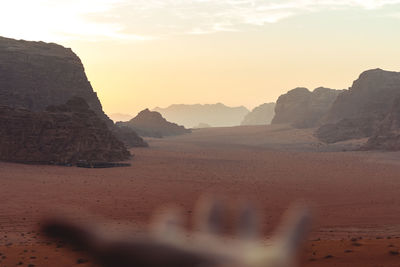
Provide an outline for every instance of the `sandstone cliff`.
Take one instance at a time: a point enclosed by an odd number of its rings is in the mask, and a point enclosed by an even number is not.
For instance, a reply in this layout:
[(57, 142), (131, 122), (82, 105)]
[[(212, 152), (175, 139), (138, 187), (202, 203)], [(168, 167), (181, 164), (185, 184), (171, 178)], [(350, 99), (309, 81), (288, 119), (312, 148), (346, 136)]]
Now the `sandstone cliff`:
[(368, 150), (372, 149), (385, 150), (393, 151), (400, 150), (400, 97), (398, 97), (393, 103), (391, 108), (383, 120), (379, 124), (370, 138), (363, 148)]
[(335, 100), (343, 90), (337, 90), (320, 87), (311, 92), (306, 88), (299, 87), (289, 91), (285, 94), (280, 96), (277, 101), (275, 109), (275, 115), (272, 121), (272, 124), (279, 124), (283, 123), (291, 125), (298, 128), (309, 128), (317, 126), (321, 120), (328, 111)]
[[(23, 108), (34, 111), (44, 111), (48, 105), (60, 105), (65, 103), (70, 99), (75, 96), (85, 99), (89, 106), (107, 125), (111, 130), (114, 126), (113, 123), (103, 111), (101, 104), (98, 98), (86, 76), (82, 62), (74, 52), (70, 49), (53, 43), (35, 42), (11, 39), (0, 37), (0, 105), (15, 108)], [(136, 135), (130, 134), (128, 144), (140, 144), (144, 141)]]
[(241, 125), (266, 125), (270, 124), (275, 114), (275, 103), (265, 103), (261, 105), (254, 108), (251, 112), (246, 115), (241, 123)]
[(377, 131), (382, 120), (386, 118), (391, 111), (394, 99), (400, 98), (400, 72), (391, 72), (378, 69), (374, 69), (363, 72), (348, 91), (346, 91), (339, 95), (329, 111), (323, 120), (325, 123), (316, 131), (315, 135), (321, 140), (325, 142), (332, 143), (345, 140), (370, 137)]
[(26, 109), (3, 106), (0, 107), (0, 160), (15, 162), (49, 164), (74, 164), (80, 161), (84, 161), (88, 162), (95, 161), (109, 162), (125, 160), (129, 158), (131, 154), (127, 150), (122, 142), (116, 139), (103, 120), (100, 119), (94, 111), (90, 110), (88, 105), (83, 98), (74, 97), (65, 104), (57, 106), (50, 106), (44, 111), (31, 111)]
[(185, 128), (174, 123), (169, 122), (164, 118), (162, 117), (160, 113), (146, 109), (139, 113), (136, 117), (127, 122), (118, 122), (117, 125), (121, 127), (126, 126), (131, 128), (141, 136), (154, 137), (160, 138), (166, 136), (180, 135), (181, 134), (190, 133), (191, 131)]

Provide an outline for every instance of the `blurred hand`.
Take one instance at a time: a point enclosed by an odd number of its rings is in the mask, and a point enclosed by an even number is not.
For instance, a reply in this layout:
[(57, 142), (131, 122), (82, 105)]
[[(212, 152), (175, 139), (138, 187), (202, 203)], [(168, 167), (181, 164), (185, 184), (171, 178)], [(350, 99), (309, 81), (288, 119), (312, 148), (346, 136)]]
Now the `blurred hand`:
[(179, 214), (174, 210), (158, 214), (147, 233), (130, 238), (112, 237), (94, 231), (92, 226), (81, 224), (76, 224), (66, 219), (58, 218), (45, 220), (41, 230), (49, 237), (64, 241), (81, 248), (88, 252), (96, 262), (102, 266), (125, 267), (245, 267), (288, 267), (295, 266), (294, 261), (297, 250), (306, 233), (309, 226), (309, 213), (303, 208), (293, 208), (289, 210), (283, 223), (274, 237), (269, 240), (269, 244), (265, 244), (259, 236), (257, 215), (251, 206), (243, 206), (237, 217), (234, 233), (229, 237), (220, 233), (223, 228), (224, 214), (225, 209), (221, 202), (203, 198), (195, 212), (195, 226), (193, 231), (187, 231), (182, 225)]

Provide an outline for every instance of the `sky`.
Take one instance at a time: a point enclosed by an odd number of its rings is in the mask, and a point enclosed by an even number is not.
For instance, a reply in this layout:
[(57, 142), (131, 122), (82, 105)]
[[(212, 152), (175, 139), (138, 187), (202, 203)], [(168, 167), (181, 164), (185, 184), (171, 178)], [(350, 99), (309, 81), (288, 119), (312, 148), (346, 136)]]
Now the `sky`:
[(215, 103), (220, 102), (230, 106), (244, 105), (250, 109), (265, 102), (274, 102), (282, 94), (295, 87), (306, 87), (312, 89), (321, 86), (339, 89), (347, 89), (363, 70), (378, 68), (400, 72), (400, 0), (190, 0), (1, 0), (0, 17), (0, 36), (28, 40), (54, 42), (70, 48), (81, 58), (89, 80), (100, 99), (106, 113), (122, 113), (134, 115), (144, 108), (165, 107), (171, 104)]

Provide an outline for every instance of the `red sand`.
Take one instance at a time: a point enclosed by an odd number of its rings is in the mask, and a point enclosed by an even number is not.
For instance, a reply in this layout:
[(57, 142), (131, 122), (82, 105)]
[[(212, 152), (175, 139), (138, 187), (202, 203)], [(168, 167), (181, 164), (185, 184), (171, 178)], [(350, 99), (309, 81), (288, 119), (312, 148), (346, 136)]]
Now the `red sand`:
[[(54, 244), (45, 244), (33, 231), (44, 211), (67, 211), (71, 215), (85, 222), (99, 216), (116, 222), (113, 227), (114, 232), (127, 225), (145, 225), (154, 210), (167, 203), (177, 203), (189, 217), (196, 199), (205, 192), (221, 193), (235, 198), (252, 199), (265, 214), (264, 227), (268, 235), (278, 223), (282, 212), (293, 202), (300, 199), (307, 201), (313, 208), (315, 221), (310, 239), (322, 238), (322, 241), (309, 241), (303, 254), (303, 266), (400, 266), (400, 255), (390, 255), (388, 251), (400, 248), (400, 187), (400, 157), (398, 153), (361, 152), (312, 152), (308, 148), (322, 146), (311, 137), (309, 131), (292, 131), (260, 126), (198, 130), (189, 135), (150, 141), (151, 148), (135, 149), (131, 167), (103, 169), (84, 169), (72, 167), (38, 166), (7, 163), (0, 163), (0, 254), (0, 266), (14, 266), (21, 260), (26, 267), (29, 263), (39, 266), (72, 266), (81, 255), (72, 255), (64, 248), (56, 249)], [(279, 138), (285, 144), (296, 143), (295, 152), (286, 146), (284, 151), (278, 151), (268, 143), (271, 139), (276, 143)], [(361, 246), (352, 246), (351, 237), (362, 237)], [(31, 253), (23, 253), (24, 249), (36, 251)], [(354, 250), (348, 254), (344, 250)], [(333, 254), (332, 258), (324, 257)]]

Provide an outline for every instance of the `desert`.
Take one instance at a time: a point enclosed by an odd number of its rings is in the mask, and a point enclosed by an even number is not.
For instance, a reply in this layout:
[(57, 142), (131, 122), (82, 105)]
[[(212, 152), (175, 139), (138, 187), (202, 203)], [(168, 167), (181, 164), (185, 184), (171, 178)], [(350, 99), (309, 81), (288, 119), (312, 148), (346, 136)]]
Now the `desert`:
[(400, 267), (400, 80), (399, 57), (400, 0), (278, 0), (51, 0), (3, 0), (0, 9), (0, 155), (0, 267), (16, 266), (164, 267)]
[[(131, 228), (134, 232), (145, 226), (150, 219), (152, 211), (169, 203), (178, 205), (185, 213), (185, 217), (190, 218), (194, 203), (203, 193), (220, 194), (236, 199), (247, 199), (256, 203), (263, 215), (263, 237), (267, 239), (278, 224), (283, 213), (292, 202), (300, 200), (306, 201), (312, 207), (314, 220), (311, 233), (301, 254), (301, 266), (397, 266), (399, 258), (397, 254), (400, 243), (399, 207), (400, 203), (397, 180), (400, 167), (397, 160), (400, 152), (345, 152), (318, 150), (318, 140), (306, 129), (293, 129), (288, 127), (271, 125), (197, 129), (191, 134), (160, 139), (148, 138), (150, 148), (138, 148), (131, 150), (135, 155), (129, 167), (105, 169), (83, 169), (72, 167), (0, 163), (1, 174), (1, 235), (0, 240), (1, 266), (29, 265), (34, 266), (93, 266), (88, 258), (57, 243), (49, 242), (37, 231), (39, 222), (45, 212), (71, 211), (69, 215), (83, 222), (99, 219), (105, 223), (110, 231), (126, 231)], [(267, 143), (265, 135), (287, 144), (286, 150), (278, 150)], [(301, 144), (288, 145), (297, 141)]]

